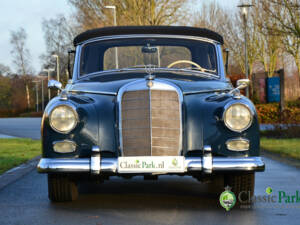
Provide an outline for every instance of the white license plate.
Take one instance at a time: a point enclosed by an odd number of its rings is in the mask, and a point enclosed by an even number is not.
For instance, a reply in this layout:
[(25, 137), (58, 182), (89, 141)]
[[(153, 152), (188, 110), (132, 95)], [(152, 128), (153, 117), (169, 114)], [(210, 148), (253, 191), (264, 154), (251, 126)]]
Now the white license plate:
[(161, 173), (176, 172), (180, 173), (184, 172), (184, 157), (182, 156), (139, 156), (137, 157), (119, 157), (118, 160), (118, 172), (121, 173)]

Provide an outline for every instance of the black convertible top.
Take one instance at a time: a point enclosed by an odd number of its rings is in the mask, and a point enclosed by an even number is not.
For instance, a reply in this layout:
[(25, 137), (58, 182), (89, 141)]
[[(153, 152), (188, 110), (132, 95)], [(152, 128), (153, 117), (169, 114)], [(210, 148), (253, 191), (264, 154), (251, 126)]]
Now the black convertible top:
[(74, 46), (75, 46), (82, 42), (93, 38), (105, 36), (117, 35), (140, 34), (163, 34), (178, 35), (182, 35), (197, 36), (212, 39), (221, 43), (222, 44), (224, 43), (223, 38), (220, 34), (205, 28), (201, 28), (182, 26), (116, 26), (112, 27), (107, 27), (88, 30), (82, 33), (75, 37), (74, 42)]

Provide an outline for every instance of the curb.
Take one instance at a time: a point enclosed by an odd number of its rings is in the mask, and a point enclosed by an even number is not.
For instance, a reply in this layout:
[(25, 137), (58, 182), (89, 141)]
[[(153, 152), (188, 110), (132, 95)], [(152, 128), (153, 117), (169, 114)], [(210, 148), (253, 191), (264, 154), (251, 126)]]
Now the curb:
[(8, 185), (16, 181), (30, 172), (35, 168), (41, 156), (38, 156), (20, 165), (9, 170), (0, 176), (0, 190), (7, 186)]
[(5, 138), (19, 138), (14, 136), (13, 136), (1, 133), (0, 134), (0, 139)]
[(280, 162), (286, 164), (290, 166), (294, 166), (295, 167), (300, 168), (300, 160), (299, 160), (285, 156), (281, 156), (280, 154), (275, 153), (262, 149), (261, 150), (261, 155)]

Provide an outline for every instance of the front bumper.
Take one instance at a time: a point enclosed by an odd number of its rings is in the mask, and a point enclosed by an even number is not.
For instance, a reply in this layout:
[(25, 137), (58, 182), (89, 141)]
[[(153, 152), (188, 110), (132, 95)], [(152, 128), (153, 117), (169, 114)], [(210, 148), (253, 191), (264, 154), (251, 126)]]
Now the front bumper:
[[(101, 158), (99, 153), (99, 149), (95, 148), (91, 158), (62, 159), (54, 158), (42, 158), (37, 166), (38, 172), (43, 173), (87, 173), (98, 174), (109, 173), (118, 174), (118, 158)], [(204, 149), (203, 157), (185, 157), (184, 162), (184, 172), (187, 173), (188, 172), (201, 171), (204, 173), (209, 174), (213, 172), (231, 172), (254, 171), (258, 172), (260, 171), (264, 171), (265, 165), (261, 157), (245, 157), (241, 158), (231, 157), (212, 157), (211, 150), (210, 148)]]

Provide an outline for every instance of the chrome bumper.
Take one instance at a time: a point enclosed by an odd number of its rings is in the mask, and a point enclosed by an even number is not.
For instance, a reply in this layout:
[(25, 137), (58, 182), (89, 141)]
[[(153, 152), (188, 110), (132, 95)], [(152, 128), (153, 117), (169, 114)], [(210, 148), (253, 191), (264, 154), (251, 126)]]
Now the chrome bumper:
[[(72, 159), (42, 158), (39, 163), (37, 167), (38, 172), (43, 173), (58, 173), (62, 172), (75, 173), (90, 173), (94, 174), (111, 173), (118, 173), (118, 158), (104, 158), (96, 157), (92, 156), (91, 158), (79, 159)], [(194, 157), (185, 157), (185, 172), (197, 171), (201, 171), (204, 173), (209, 174), (213, 172), (221, 172), (256, 171), (264, 171), (265, 165), (261, 157), (247, 157), (243, 158), (223, 157), (208, 157), (204, 155), (202, 158)]]

